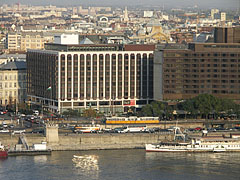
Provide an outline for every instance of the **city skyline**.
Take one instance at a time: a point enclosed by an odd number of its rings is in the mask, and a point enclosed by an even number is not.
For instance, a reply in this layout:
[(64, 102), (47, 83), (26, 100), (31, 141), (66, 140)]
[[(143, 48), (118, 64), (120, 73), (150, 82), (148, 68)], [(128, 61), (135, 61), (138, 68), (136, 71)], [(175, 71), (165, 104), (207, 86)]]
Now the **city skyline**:
[(177, 8), (192, 7), (196, 6), (200, 8), (211, 9), (211, 8), (230, 9), (237, 10), (239, 7), (240, 1), (238, 0), (227, 0), (229, 1), (221, 0), (213, 0), (209, 1), (205, 0), (184, 0), (180, 1), (176, 0), (148, 0), (150, 1), (136, 0), (135, 0), (131, 2), (135, 2), (129, 5), (129, 1), (125, 0), (120, 1), (114, 0), (102, 0), (101, 2), (94, 0), (87, 0), (83, 1), (73, 0), (66, 1), (52, 0), (45, 0), (41, 1), (33, 0), (2, 0), (2, 4), (13, 4), (18, 3), (22, 4), (35, 5), (47, 5), (68, 6), (82, 5), (87, 6), (134, 6), (132, 4), (133, 4), (137, 6), (144, 6), (142, 5), (151, 6), (163, 6), (167, 8)]

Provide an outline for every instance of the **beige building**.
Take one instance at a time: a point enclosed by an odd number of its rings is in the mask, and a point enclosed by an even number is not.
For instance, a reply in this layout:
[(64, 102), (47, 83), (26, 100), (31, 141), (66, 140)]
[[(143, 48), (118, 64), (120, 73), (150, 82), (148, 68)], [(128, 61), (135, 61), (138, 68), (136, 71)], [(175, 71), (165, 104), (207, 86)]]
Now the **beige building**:
[(28, 49), (43, 49), (44, 47), (44, 43), (48, 42), (47, 41), (47, 40), (43, 35), (43, 33), (33, 32), (20, 32), (22, 33), (10, 32), (12, 33), (8, 33), (6, 39), (6, 48), (11, 51), (25, 51)]
[(23, 102), (26, 98), (26, 62), (24, 61), (10, 61), (0, 65), (0, 105), (5, 106), (10, 104), (14, 104)]

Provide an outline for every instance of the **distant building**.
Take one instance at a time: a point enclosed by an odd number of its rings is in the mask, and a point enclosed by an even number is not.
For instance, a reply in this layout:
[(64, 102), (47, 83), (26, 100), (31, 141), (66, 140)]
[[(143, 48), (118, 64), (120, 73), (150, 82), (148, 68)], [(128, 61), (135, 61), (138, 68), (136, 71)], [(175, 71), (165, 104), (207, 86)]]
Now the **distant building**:
[(217, 9), (211, 9), (211, 18), (214, 19), (215, 19), (215, 14), (218, 14), (219, 12), (219, 10)]
[(240, 26), (236, 26), (238, 27), (226, 27), (228, 28), (223, 27), (219, 27), (215, 28), (214, 33), (214, 42), (217, 43), (240, 43)]
[(58, 34), (60, 35), (55, 35), (54, 38), (54, 43), (59, 44), (73, 44), (73, 45), (75, 44), (79, 44), (79, 35), (77, 34)]
[(22, 61), (9, 61), (2, 64), (0, 66), (0, 105), (5, 106), (12, 104), (20, 103), (25, 101), (27, 97), (26, 90), (26, 62)]
[(129, 20), (127, 7), (125, 7), (123, 20), (124, 22), (128, 22)]
[(43, 49), (44, 47), (44, 43), (48, 42), (44, 39), (43, 33), (33, 32), (26, 32), (28, 33), (23, 32), (19, 33), (13, 32), (8, 32), (6, 36), (6, 48), (10, 51), (25, 51), (28, 49)]
[(145, 18), (149, 18), (153, 17), (153, 11), (144, 11), (144, 13), (143, 17)]
[(221, 12), (221, 19), (220, 17), (221, 21), (226, 21), (226, 13), (225, 12)]
[[(55, 111), (63, 112), (68, 109), (77, 109), (81, 111), (87, 108), (91, 107), (105, 113), (122, 112), (134, 111), (153, 100), (153, 73), (154, 45), (98, 45), (93, 44), (83, 45), (73, 45), (45, 44), (46, 50), (28, 50), (27, 54), (28, 82), (28, 91), (29, 99), (32, 103), (39, 104), (44, 104)], [(47, 90), (50, 86), (52, 90)]]

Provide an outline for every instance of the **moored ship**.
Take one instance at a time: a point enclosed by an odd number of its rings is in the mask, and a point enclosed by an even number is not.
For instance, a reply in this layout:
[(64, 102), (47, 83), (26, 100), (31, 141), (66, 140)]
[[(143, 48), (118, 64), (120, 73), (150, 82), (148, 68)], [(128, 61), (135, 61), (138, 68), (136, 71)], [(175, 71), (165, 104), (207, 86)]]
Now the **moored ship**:
[(179, 142), (171, 143), (166, 143), (162, 142), (158, 144), (146, 144), (146, 151), (151, 152), (229, 152), (240, 151), (240, 138), (236, 138), (216, 137), (201, 137), (199, 138), (194, 138), (188, 143), (177, 143)]

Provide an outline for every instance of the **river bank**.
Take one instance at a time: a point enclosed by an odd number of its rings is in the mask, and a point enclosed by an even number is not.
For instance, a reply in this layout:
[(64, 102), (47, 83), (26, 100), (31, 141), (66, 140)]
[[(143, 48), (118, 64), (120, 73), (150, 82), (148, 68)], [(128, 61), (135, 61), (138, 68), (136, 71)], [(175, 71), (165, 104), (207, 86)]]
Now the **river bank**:
[[(44, 135), (34, 134), (26, 134), (25, 136), (29, 145), (29, 146), (43, 142), (48, 142), (48, 148), (50, 148), (54, 151), (82, 150), (87, 150), (110, 149), (137, 149), (144, 148), (145, 144), (152, 143), (158, 143), (161, 141), (172, 141), (174, 137), (173, 133), (169, 134), (151, 133), (128, 133), (124, 134), (112, 133), (108, 133), (104, 134), (58, 134), (58, 141), (53, 142), (49, 142)], [(0, 134), (0, 140), (7, 148), (14, 147), (18, 142), (20, 135)], [(219, 133), (215, 132), (216, 133), (209, 133), (209, 136), (223, 136), (221, 135), (230, 136), (230, 132), (224, 132)], [(189, 136), (201, 136), (201, 133), (194, 133)]]
[[(166, 140), (169, 141), (173, 139), (173, 134), (157, 134), (140, 133), (136, 134), (69, 134), (59, 135), (58, 142), (51, 142), (47, 144), (49, 149), (50, 147), (54, 151), (78, 150), (84, 150), (105, 149), (125, 149), (144, 148), (146, 143), (157, 143), (160, 141)], [(14, 147), (18, 143), (19, 135), (0, 135), (0, 140), (7, 148)], [(43, 141), (47, 141), (46, 137), (42, 135), (38, 135), (26, 134), (26, 138), (29, 145), (37, 144)]]

